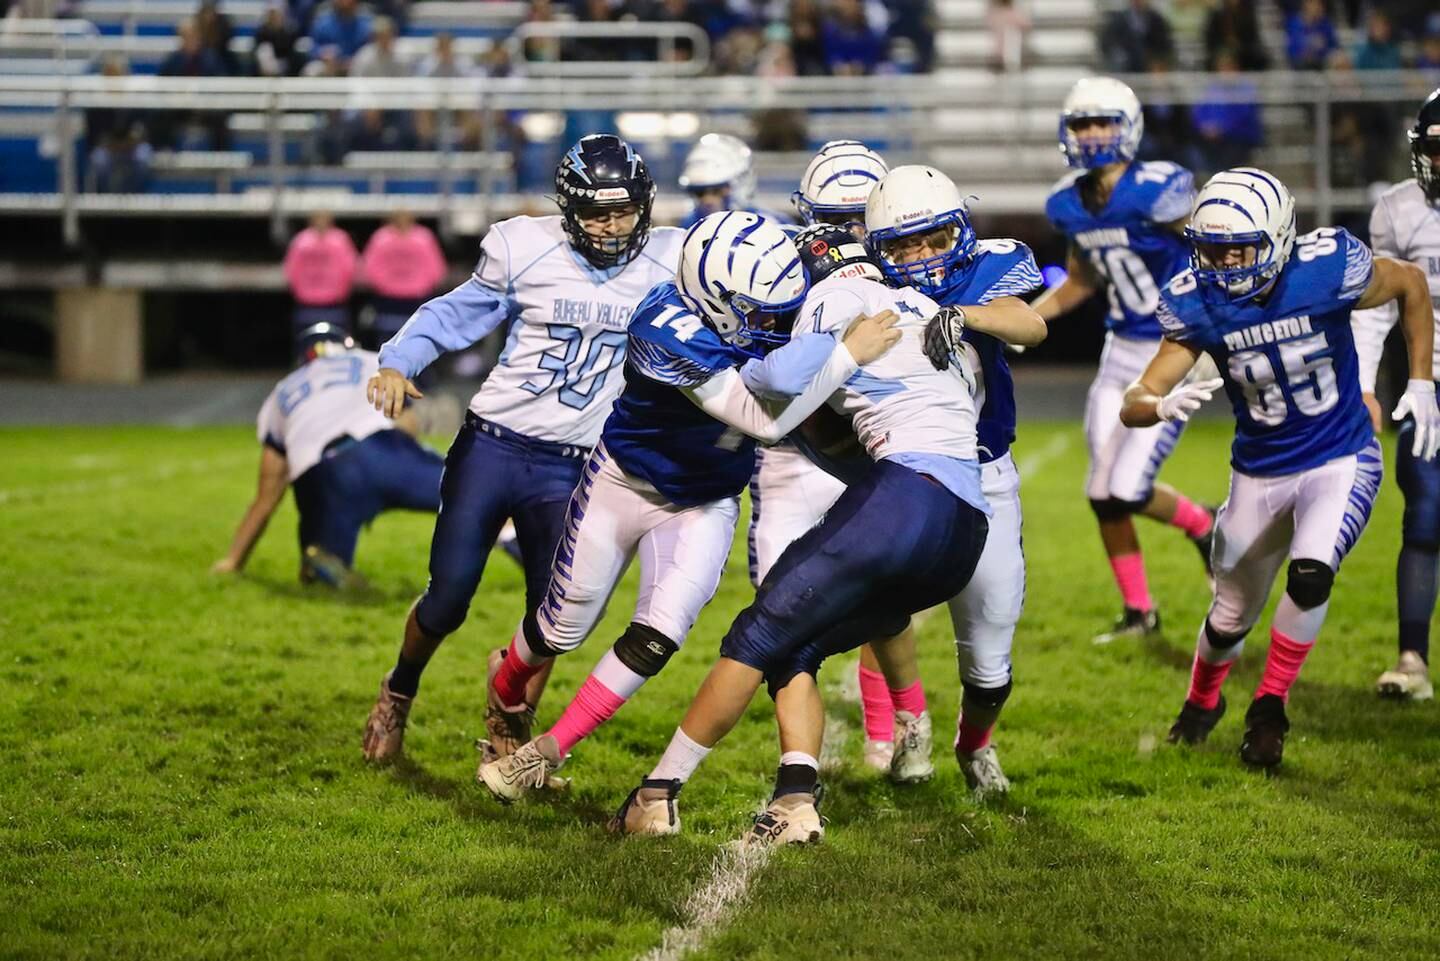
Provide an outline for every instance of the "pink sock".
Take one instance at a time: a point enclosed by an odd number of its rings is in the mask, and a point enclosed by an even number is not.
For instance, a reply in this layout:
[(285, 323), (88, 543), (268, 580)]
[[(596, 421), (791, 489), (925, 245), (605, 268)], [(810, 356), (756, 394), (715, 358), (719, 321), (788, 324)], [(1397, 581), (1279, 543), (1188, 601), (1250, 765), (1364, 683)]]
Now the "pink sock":
[(927, 706), (923, 689), (922, 682), (917, 681), (910, 686), (899, 690), (889, 688), (889, 694), (896, 711), (905, 711), (916, 717), (925, 711)]
[(518, 706), (524, 702), (526, 684), (540, 669), (541, 665), (531, 665), (526, 663), (517, 651), (517, 640), (512, 640), (494, 680), (494, 688), (502, 704), (509, 706)]
[(1233, 659), (1217, 664), (1211, 664), (1202, 659), (1197, 652), (1192, 667), (1192, 676), (1187, 697), (1188, 701), (1208, 710), (1213, 709), (1218, 703), (1222, 684), (1234, 663)]
[(890, 693), (882, 673), (868, 669), (861, 664), (858, 671), (860, 693), (866, 733), (868, 739), (874, 741), (890, 741), (893, 736), (893, 716), (895, 708), (892, 703)]
[(994, 725), (983, 727), (970, 724), (963, 715), (959, 722), (955, 746), (957, 753), (971, 754), (985, 747), (989, 744)]
[(1182, 495), (1177, 494), (1177, 506), (1170, 523), (1183, 531), (1191, 538), (1199, 538), (1209, 533), (1213, 525), (1213, 517), (1209, 511)]
[(555, 724), (548, 733), (557, 740), (562, 757), (568, 754), (573, 746), (590, 734), (618, 711), (626, 699), (613, 692), (592, 675), (587, 678)]
[(1288, 693), (1296, 679), (1308, 654), (1313, 647), (1315, 642), (1304, 643), (1296, 640), (1271, 627), (1272, 640), (1261, 681), (1256, 693), (1256, 697), (1270, 694), (1277, 695), (1288, 701)]
[(1112, 569), (1126, 607), (1148, 612), (1153, 606), (1148, 587), (1142, 556), (1138, 553), (1115, 556), (1110, 558)]

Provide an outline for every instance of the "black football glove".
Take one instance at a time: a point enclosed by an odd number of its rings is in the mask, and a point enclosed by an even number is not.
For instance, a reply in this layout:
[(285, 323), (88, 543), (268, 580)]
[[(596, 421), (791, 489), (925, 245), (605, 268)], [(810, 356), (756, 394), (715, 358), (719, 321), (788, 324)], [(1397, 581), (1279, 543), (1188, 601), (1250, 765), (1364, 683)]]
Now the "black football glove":
[(941, 309), (929, 320), (925, 329), (923, 344), (925, 354), (936, 369), (942, 372), (948, 368), (952, 356), (959, 350), (965, 327), (965, 314), (963, 308), (956, 306), (950, 306)]

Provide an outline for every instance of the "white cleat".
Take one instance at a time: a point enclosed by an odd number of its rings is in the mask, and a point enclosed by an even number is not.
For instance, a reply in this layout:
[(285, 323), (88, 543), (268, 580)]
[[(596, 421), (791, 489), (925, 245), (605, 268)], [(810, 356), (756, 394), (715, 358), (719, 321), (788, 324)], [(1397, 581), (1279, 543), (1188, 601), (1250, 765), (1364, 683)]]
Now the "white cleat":
[(903, 784), (916, 783), (928, 780), (934, 775), (935, 769), (931, 759), (933, 738), (931, 718), (927, 709), (917, 716), (904, 711), (896, 711), (894, 752), (890, 766), (890, 776), (893, 781)]
[(804, 793), (791, 793), (772, 800), (765, 811), (755, 816), (754, 823), (741, 841), (746, 846), (771, 846), (816, 843), (824, 838), (824, 825), (818, 813), (820, 794), (818, 790), (816, 794)]
[(507, 804), (516, 801), (530, 791), (547, 787), (555, 771), (561, 766), (558, 745), (553, 736), (544, 735), (523, 745), (513, 753), (493, 760), (482, 761), (477, 772), (477, 781), (486, 787), (497, 800)]
[(680, 833), (677, 800), (678, 794), (683, 784), (678, 780), (656, 780), (647, 778), (642, 781), (641, 786), (632, 791), (613, 818), (608, 822), (607, 827), (612, 833), (628, 835), (671, 835)]
[(957, 759), (975, 801), (980, 802), (1003, 797), (1009, 792), (1010, 784), (1000, 765), (995, 745), (991, 744), (968, 755), (957, 750)]
[(413, 698), (394, 693), (389, 686), (391, 675), (388, 671), (382, 680), (377, 699), (367, 719), (362, 741), (362, 748), (365, 759), (371, 761), (381, 761), (402, 754), (404, 735), (410, 710), (413, 705)]
[(1416, 701), (1430, 700), (1434, 694), (1434, 688), (1429, 676), (1427, 667), (1423, 659), (1414, 651), (1404, 651), (1400, 655), (1395, 667), (1382, 673), (1376, 683), (1376, 692), (1382, 697)]
[(867, 739), (864, 744), (863, 755), (863, 762), (866, 767), (883, 772), (889, 772), (895, 749), (894, 741), (880, 741)]

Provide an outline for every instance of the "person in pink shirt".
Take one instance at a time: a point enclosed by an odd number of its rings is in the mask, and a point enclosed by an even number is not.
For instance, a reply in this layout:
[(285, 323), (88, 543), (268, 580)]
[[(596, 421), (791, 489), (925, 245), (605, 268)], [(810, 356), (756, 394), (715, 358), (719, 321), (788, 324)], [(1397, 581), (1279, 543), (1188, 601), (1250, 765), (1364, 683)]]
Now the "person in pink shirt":
[(319, 323), (328, 323), (348, 331), (351, 327), (349, 300), (353, 288), (359, 258), (353, 242), (347, 233), (335, 225), (333, 215), (326, 211), (317, 211), (311, 215), (308, 227), (297, 234), (288, 247), (284, 262), (284, 273), (295, 303), (291, 329), (296, 333)]
[(361, 276), (370, 289), (374, 311), (373, 334), (378, 344), (389, 340), (421, 305), (432, 297), (445, 277), (448, 269), (443, 253), (432, 231), (417, 221), (409, 210), (398, 210), (371, 237), (365, 247), (361, 262)]

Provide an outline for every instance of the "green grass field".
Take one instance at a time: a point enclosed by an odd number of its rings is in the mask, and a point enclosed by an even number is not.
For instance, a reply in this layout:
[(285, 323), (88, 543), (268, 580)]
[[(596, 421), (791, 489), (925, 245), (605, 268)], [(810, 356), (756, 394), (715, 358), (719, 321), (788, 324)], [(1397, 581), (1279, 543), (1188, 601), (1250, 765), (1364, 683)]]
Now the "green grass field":
[[(463, 957), (489, 961), (640, 957), (666, 943), (707, 959), (1439, 958), (1440, 945), (1440, 708), (1377, 702), (1370, 684), (1393, 657), (1393, 577), (1400, 499), (1388, 477), (1372, 524), (1341, 574), (1327, 625), (1290, 702), (1293, 731), (1283, 772), (1269, 779), (1243, 769), (1236, 756), (1244, 707), (1264, 659), (1263, 627), (1228, 684), (1233, 710), (1203, 750), (1171, 749), (1162, 738), (1183, 697), (1193, 639), (1209, 597), (1195, 553), (1175, 531), (1144, 527), (1152, 586), (1166, 618), (1167, 639), (1147, 646), (1091, 646), (1119, 606), (1080, 488), (1085, 458), (1078, 424), (1028, 425), (1021, 443), (1030, 592), (1016, 647), (1016, 687), (997, 739), (1014, 791), (1004, 806), (974, 807), (947, 749), (959, 691), (945, 617), (922, 626), (923, 671), (936, 720), (938, 777), (902, 790), (869, 776), (859, 764), (858, 707), (830, 696), (842, 766), (828, 774), (830, 832), (820, 848), (782, 851), (750, 869), (748, 893), (696, 935), (693, 899), (767, 794), (776, 758), (770, 702), (761, 700), (681, 797), (685, 834), (669, 840), (611, 839), (602, 823), (663, 747), (733, 615), (750, 599), (740, 541), (722, 589), (671, 666), (572, 758), (572, 790), (502, 810), (473, 783), (488, 650), (504, 641), (522, 612), (519, 571), (497, 553), (467, 623), (434, 660), (417, 703), (403, 763), (375, 770), (360, 761), (359, 734), (380, 677), (393, 661), (405, 609), (424, 585), (430, 518), (387, 515), (362, 540), (358, 564), (376, 586), (371, 595), (344, 600), (297, 586), (293, 509), (286, 503), (243, 578), (209, 576), (252, 490), (256, 450), (247, 429), (0, 431), (0, 629), (4, 692), (0, 699), (0, 958)], [(1179, 447), (1164, 476), (1202, 499), (1220, 500), (1227, 484), (1227, 428), (1200, 423)], [(551, 720), (629, 617), (630, 580), (590, 645), (558, 666), (541, 721)], [(822, 681), (833, 690), (854, 667), (852, 657), (828, 665)]]

